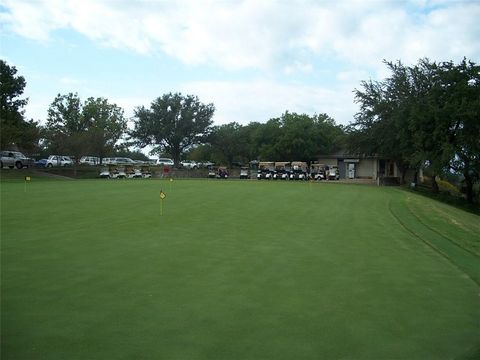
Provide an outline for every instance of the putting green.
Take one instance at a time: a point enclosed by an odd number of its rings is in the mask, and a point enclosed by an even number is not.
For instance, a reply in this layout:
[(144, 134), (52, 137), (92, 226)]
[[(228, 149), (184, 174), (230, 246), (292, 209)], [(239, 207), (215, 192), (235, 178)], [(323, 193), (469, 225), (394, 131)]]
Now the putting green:
[[(2, 314), (2, 359), (387, 359), (460, 359), (478, 355), (480, 326), (479, 217), (399, 189), (322, 183), (212, 180), (180, 181), (138, 180), (40, 181), (33, 177), (26, 189), (23, 181), (5, 181), (1, 184)], [(166, 195), (161, 209), (160, 190)]]

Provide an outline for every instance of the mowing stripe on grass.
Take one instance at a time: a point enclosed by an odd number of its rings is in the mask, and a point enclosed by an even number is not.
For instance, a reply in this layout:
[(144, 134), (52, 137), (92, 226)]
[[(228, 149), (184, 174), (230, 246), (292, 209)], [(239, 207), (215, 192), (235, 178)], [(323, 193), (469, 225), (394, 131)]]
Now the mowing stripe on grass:
[(433, 229), (427, 225), (416, 215), (406, 203), (406, 197), (403, 193), (401, 197), (394, 197), (390, 200), (389, 209), (392, 214), (403, 227), (414, 236), (422, 241), (439, 254), (448, 259), (451, 263), (462, 271), (480, 287), (480, 258), (472, 252), (464, 248), (454, 241), (437, 230)]

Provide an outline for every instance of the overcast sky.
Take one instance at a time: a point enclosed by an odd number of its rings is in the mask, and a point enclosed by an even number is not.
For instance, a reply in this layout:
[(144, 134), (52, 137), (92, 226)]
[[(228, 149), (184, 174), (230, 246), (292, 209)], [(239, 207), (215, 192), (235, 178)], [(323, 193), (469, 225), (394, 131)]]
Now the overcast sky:
[(149, 106), (154, 99), (169, 92), (197, 95), (202, 103), (215, 103), (214, 124), (261, 122), (280, 116), (284, 111), (312, 114), (326, 113), (342, 124), (349, 124), (358, 110), (352, 93), (362, 80), (382, 80), (387, 74), (383, 59), (413, 64), (422, 56), (437, 61), (453, 60), (458, 63), (463, 57), (480, 63), (480, 1), (424, 0), (400, 1), (360, 0), (311, 1), (213, 0), (199, 1), (70, 0), (0, 0), (0, 58), (15, 66), (28, 83), (24, 93), (30, 100), (25, 112), (29, 118), (45, 122), (48, 107), (58, 93), (77, 92), (83, 101), (89, 97), (104, 97), (124, 108), (127, 116), (131, 117), (136, 106)]

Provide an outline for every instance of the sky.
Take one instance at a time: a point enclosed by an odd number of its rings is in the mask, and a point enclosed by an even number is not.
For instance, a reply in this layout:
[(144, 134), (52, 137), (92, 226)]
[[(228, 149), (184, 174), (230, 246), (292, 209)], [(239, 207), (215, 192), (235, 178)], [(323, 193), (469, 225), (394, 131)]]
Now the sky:
[(25, 108), (27, 117), (45, 123), (48, 108), (57, 94), (77, 93), (83, 101), (90, 97), (103, 97), (123, 108), (127, 117), (132, 119), (136, 106), (149, 107), (153, 100), (167, 93), (180, 92), (185, 95), (196, 95), (202, 103), (215, 105), (214, 124), (262, 122), (279, 117), (286, 111), (310, 115), (326, 113), (339, 124), (348, 125), (360, 108), (354, 101), (354, 89), (361, 89), (361, 80), (381, 80), (390, 75), (383, 61), (398, 61), (411, 65), (426, 57), (433, 61), (460, 61), (464, 58), (480, 63), (480, 1), (430, 0), (395, 1), (367, 0), (298, 1), (290, 0), (184, 0), (0, 0), (0, 58), (16, 68), (27, 82), (24, 94), (30, 100)]

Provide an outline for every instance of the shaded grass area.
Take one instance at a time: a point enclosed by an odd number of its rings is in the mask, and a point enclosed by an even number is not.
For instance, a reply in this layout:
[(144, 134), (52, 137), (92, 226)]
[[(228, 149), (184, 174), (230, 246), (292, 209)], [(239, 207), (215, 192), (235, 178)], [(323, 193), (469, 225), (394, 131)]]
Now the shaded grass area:
[(468, 203), (466, 199), (462, 195), (461, 197), (453, 195), (447, 191), (441, 191), (438, 193), (434, 193), (429, 185), (417, 185), (417, 187), (414, 191), (408, 188), (404, 188), (408, 191), (439, 202), (455, 207), (460, 210), (466, 211), (476, 215), (480, 215), (480, 204), (477, 202), (472, 204)]
[[(479, 287), (457, 266), (405, 229), (390, 211), (392, 201), (398, 213), (411, 210), (437, 232), (467, 244), (479, 217), (468, 218), (454, 208), (440, 208), (465, 226), (463, 237), (456, 237), (451, 223), (428, 218), (421, 202), (407, 199), (404, 192), (394, 189), (328, 184), (221, 181), (31, 181), (25, 194), (22, 182), (3, 182), (1, 190), (2, 284), (2, 359), (106, 359), (150, 358), (155, 359), (341, 359), (445, 359), (461, 357), (478, 344), (480, 309)], [(403, 220), (409, 228), (424, 225), (407, 211)], [(167, 194), (160, 217), (160, 188)], [(424, 206), (438, 206), (427, 199)]]

